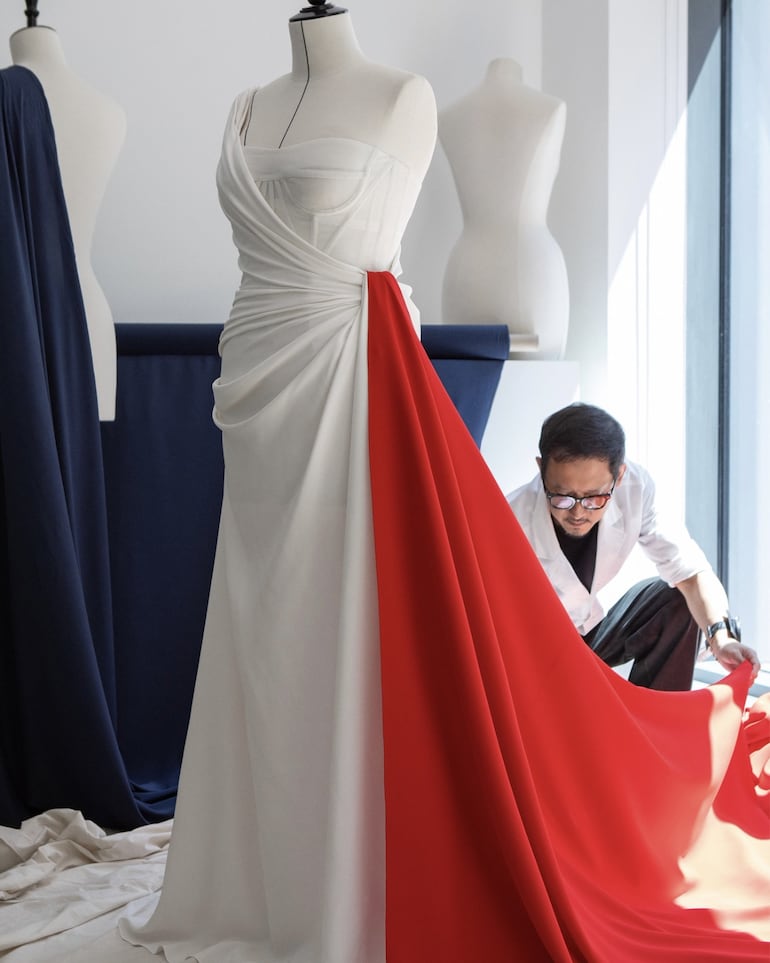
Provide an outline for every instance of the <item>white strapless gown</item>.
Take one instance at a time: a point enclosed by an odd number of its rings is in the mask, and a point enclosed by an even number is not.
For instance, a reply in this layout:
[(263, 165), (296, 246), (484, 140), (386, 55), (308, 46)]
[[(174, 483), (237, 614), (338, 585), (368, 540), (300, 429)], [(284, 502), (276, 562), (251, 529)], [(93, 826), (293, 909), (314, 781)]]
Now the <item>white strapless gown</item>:
[(149, 932), (170, 960), (331, 962), (384, 960), (384, 805), (377, 599), (368, 472), (366, 270), (397, 272), (401, 237), (421, 187), (407, 167), (370, 145), (332, 138), (276, 150), (244, 147), (240, 137), (251, 96), (247, 91), (236, 101), (228, 123), (218, 175), (221, 203), (232, 223), (243, 279), (221, 339), (222, 372), (214, 386), (216, 423), (222, 428), (226, 470), (223, 509), (207, 620), (184, 760), (164, 892)]

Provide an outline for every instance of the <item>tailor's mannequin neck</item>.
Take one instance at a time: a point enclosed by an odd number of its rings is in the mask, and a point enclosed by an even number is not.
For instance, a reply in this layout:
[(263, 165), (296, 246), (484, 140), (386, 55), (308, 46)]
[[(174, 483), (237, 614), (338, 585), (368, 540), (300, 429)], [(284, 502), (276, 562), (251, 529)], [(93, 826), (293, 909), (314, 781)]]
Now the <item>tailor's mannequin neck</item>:
[(523, 84), (523, 75), (521, 65), (509, 58), (498, 58), (491, 61), (488, 67), (486, 75), (486, 81), (497, 85), (507, 84), (512, 86)]
[(353, 29), (351, 17), (348, 13), (343, 13), (311, 20), (290, 21), (289, 26), (292, 54), (292, 76), (296, 79), (304, 81), (336, 73), (366, 63)]
[(436, 109), (434, 96), (426, 79), (402, 70), (370, 61), (362, 52), (355, 35), (351, 15), (347, 12), (289, 23), (292, 58), (291, 71), (254, 92), (248, 121), (243, 136), (246, 147), (275, 149), (326, 137), (355, 140), (379, 148), (408, 165), (420, 179), (427, 169), (436, 140)]
[(9, 41), (13, 63), (19, 65), (24, 65), (41, 62), (54, 66), (66, 67), (66, 61), (62, 45), (58, 34), (54, 29), (44, 26), (37, 26), (20, 29), (12, 34)]

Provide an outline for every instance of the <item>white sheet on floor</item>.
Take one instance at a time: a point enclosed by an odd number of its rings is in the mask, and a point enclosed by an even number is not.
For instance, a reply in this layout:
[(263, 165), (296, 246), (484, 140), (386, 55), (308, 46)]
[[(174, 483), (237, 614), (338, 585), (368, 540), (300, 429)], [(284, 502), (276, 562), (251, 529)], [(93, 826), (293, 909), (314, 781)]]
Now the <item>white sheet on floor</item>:
[(73, 810), (57, 808), (25, 821), (19, 829), (0, 827), (0, 958), (9, 963), (42, 963), (46, 960), (62, 961), (77, 950), (71, 958), (81, 960), (86, 946), (107, 940), (119, 950), (125, 947), (127, 959), (136, 959), (136, 951), (119, 941), (114, 931), (117, 918), (130, 910), (132, 916), (152, 912), (162, 882), (172, 820), (118, 833), (109, 833)]

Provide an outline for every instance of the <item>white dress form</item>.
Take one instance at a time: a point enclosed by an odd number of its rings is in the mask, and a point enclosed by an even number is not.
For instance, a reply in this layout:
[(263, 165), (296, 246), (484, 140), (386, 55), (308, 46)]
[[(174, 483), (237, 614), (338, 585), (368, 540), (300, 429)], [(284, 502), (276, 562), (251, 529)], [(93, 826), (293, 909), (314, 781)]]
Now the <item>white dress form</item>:
[[(491, 61), (482, 85), (439, 114), (439, 137), (448, 158), (458, 192), (463, 218), (463, 231), (451, 253), (445, 272), (442, 295), (442, 320), (452, 323), (507, 324), (513, 337), (511, 357), (527, 359), (560, 359), (565, 349), (569, 312), (568, 279), (563, 255), (547, 224), (547, 210), (558, 169), (566, 119), (566, 105), (556, 98), (532, 89), (523, 83), (520, 65), (507, 57)], [(537, 339), (537, 349), (519, 353), (515, 351), (515, 337)]]
[(86, 316), (93, 359), (100, 420), (113, 420), (115, 416), (116, 356), (115, 336), (112, 312), (91, 264), (92, 241), (98, 213), (109, 179), (125, 139), (126, 119), (124, 109), (79, 78), (67, 65), (59, 36), (52, 28), (41, 26), (22, 28), (10, 36), (10, 47), (13, 64), (31, 69), (42, 84), (50, 110)]
[(292, 53), (292, 71), (255, 92), (245, 140), (245, 145), (276, 148), (325, 137), (350, 138), (375, 146), (397, 158), (422, 176), (430, 163), (437, 136), (435, 97), (427, 81), (420, 76), (369, 61), (362, 53), (355, 35), (350, 15), (346, 12), (314, 19), (289, 21), (289, 29)]

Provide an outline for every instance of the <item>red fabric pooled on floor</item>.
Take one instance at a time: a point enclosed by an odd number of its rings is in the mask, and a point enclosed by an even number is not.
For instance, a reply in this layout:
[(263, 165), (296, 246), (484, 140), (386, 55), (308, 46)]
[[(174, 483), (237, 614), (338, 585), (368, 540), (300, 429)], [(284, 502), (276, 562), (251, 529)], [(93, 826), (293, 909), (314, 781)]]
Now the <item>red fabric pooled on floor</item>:
[[(746, 665), (712, 688), (686, 693), (661, 693), (632, 686), (601, 663), (574, 630), (497, 485), (440, 383), (414, 334), (397, 282), (389, 273), (369, 274), (369, 406), (371, 478), (380, 613), (386, 816), (386, 930), (388, 963), (551, 961), (767, 961), (770, 945), (751, 934), (770, 932), (770, 811), (750, 762), (743, 712), (750, 676)], [(719, 857), (733, 862), (725, 884), (708, 856), (716, 845), (728, 847)]]

